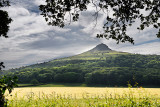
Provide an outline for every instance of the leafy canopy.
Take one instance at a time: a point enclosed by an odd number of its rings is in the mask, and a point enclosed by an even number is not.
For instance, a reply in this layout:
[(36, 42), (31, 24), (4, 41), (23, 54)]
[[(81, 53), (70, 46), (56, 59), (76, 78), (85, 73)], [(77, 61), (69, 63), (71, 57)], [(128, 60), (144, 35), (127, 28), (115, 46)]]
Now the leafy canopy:
[[(6, 38), (8, 37), (7, 34), (7, 33), (9, 30), (9, 24), (11, 23), (12, 19), (8, 16), (8, 12), (4, 11), (5, 10), (0, 10), (0, 37), (2, 37), (2, 36)], [(10, 0), (0, 0), (0, 8), (8, 6), (10, 6), (9, 1)], [(0, 62), (0, 70), (5, 67), (3, 64), (3, 62)]]
[[(134, 44), (134, 42), (133, 38), (129, 36), (126, 32), (128, 27), (130, 26), (138, 19), (141, 21), (140, 26), (136, 29), (142, 30), (146, 28), (146, 27), (153, 26), (153, 28), (158, 29), (159, 31), (157, 34), (157, 37), (160, 38), (160, 29), (160, 24), (158, 21), (160, 17), (160, 0), (97, 0), (46, 0), (46, 5), (40, 5), (40, 10), (42, 11), (41, 15), (43, 15), (48, 23), (48, 25), (63, 27), (65, 26), (65, 16), (70, 13), (70, 21), (78, 21), (80, 12), (85, 11), (86, 11), (89, 4), (93, 4), (97, 10), (95, 13), (95, 17), (99, 17), (98, 16), (99, 11), (104, 11), (104, 14), (106, 14), (106, 22), (105, 22), (103, 27), (104, 31), (105, 32), (101, 34), (97, 34), (98, 39), (99, 38), (103, 38), (103, 37), (107, 39), (111, 38), (117, 41), (117, 43), (121, 42), (125, 42), (127, 41)], [(108, 13), (111, 9), (113, 12), (113, 16), (109, 16)], [(141, 12), (145, 10), (148, 14), (147, 15)]]
[[(9, 24), (11, 23), (12, 19), (8, 16), (8, 12), (4, 11), (5, 10), (0, 10), (0, 37), (2, 37), (2, 36), (6, 38), (8, 37), (7, 34), (7, 33), (9, 30)], [(10, 0), (0, 0), (0, 9), (3, 7), (10, 6), (9, 1)], [(0, 62), (0, 70), (5, 67), (3, 64), (3, 62)]]
[[(12, 19), (8, 16), (8, 12), (4, 11), (5, 10), (0, 10), (0, 38), (2, 36), (6, 38), (8, 37), (7, 34), (7, 33), (9, 29), (9, 24), (11, 23)], [(0, 0), (0, 8), (8, 6), (10, 6), (9, 1), (10, 0)]]

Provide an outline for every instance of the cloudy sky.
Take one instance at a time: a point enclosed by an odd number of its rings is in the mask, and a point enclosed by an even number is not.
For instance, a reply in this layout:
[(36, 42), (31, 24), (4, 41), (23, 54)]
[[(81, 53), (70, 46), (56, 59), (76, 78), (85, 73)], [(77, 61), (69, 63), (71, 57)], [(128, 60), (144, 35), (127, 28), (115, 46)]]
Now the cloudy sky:
[(58, 58), (75, 55), (86, 51), (96, 46), (97, 44), (104, 43), (114, 50), (128, 52), (132, 53), (149, 54), (156, 54), (160, 55), (160, 39), (156, 38), (157, 31), (151, 27), (144, 30), (145, 31), (141, 31), (135, 30), (139, 22), (138, 21), (130, 28), (129, 28), (127, 33), (132, 37), (133, 37), (135, 41), (135, 45), (128, 43), (121, 43), (117, 45), (115, 41), (111, 40), (101, 39), (96, 38), (96, 33), (104, 33), (102, 28), (104, 20), (106, 16), (100, 13), (96, 27), (95, 22), (92, 16), (95, 10), (91, 5), (88, 11), (81, 13), (79, 21), (66, 26), (62, 29), (57, 27), (48, 26), (44, 19), (40, 14), (38, 7), (39, 5), (44, 3), (44, 0), (11, 0), (11, 6), (4, 9), (9, 12), (10, 17), (14, 20), (10, 25), (10, 30), (8, 33), (9, 38), (0, 38), (0, 62), (2, 61), (5, 63), (6, 69), (14, 68), (18, 67), (37, 63), (47, 61), (53, 59)]

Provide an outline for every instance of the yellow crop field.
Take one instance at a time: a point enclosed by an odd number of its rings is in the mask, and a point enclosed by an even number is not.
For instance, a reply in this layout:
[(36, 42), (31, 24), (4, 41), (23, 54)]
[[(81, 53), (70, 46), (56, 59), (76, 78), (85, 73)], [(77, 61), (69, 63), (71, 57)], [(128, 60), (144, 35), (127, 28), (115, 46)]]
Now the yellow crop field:
[(160, 88), (104, 88), (84, 87), (36, 87), (30, 88), (32, 87), (29, 87), (25, 88), (15, 88), (13, 92), (12, 91), (12, 96), (8, 96), (7, 98), (9, 99), (8, 103), (8, 107), (87, 107), (91, 106), (98, 107), (116, 107), (123, 106), (128, 107), (132, 106), (136, 107), (141, 106), (151, 106), (156, 107), (160, 106)]
[(103, 88), (85, 87), (36, 87), (34, 88), (28, 87), (26, 88), (15, 88), (13, 92), (12, 91), (12, 96), (13, 98), (16, 94), (18, 97), (18, 98), (25, 97), (30, 96), (28, 95), (34, 94), (35, 97), (41, 97), (43, 95), (49, 95), (47, 96), (53, 95), (57, 96), (57, 95), (61, 96), (78, 98), (89, 97), (93, 97), (97, 96), (102, 97), (106, 96), (123, 95), (126, 93), (129, 93), (137, 97), (142, 96), (140, 95), (156, 96), (160, 96), (160, 88)]

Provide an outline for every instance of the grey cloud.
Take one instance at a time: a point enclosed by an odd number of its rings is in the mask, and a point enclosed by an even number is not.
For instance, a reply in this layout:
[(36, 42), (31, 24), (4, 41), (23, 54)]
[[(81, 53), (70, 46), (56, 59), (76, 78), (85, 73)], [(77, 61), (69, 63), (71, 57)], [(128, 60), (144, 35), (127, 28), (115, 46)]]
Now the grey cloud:
[(35, 0), (11, 0), (11, 5), (14, 5), (21, 6), (27, 9), (31, 12), (37, 13), (41, 11), (39, 11), (39, 6), (38, 8), (39, 4), (35, 3)]
[(55, 49), (60, 50), (60, 48), (63, 52), (63, 49), (68, 49), (66, 48), (70, 49), (70, 47), (72, 47), (85, 46), (88, 44), (95, 44), (95, 46), (97, 41), (96, 39), (92, 39), (88, 36), (84, 34), (82, 34), (78, 32), (76, 32), (77, 35), (73, 34), (75, 33), (70, 32), (66, 33), (64, 33), (66, 34), (62, 36), (58, 34), (51, 35), (49, 34), (51, 33), (45, 34), (49, 36), (45, 38), (44, 38), (40, 36), (39, 35), (39, 39), (36, 41), (28, 42), (19, 44), (20, 47), (26, 49), (36, 49), (51, 50)]

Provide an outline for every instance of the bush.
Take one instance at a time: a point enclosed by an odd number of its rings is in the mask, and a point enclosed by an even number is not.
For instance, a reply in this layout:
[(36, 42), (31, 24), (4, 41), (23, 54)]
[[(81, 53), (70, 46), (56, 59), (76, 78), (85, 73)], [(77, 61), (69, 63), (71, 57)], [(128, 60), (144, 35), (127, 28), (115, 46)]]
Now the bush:
[(39, 81), (35, 79), (33, 79), (32, 81), (31, 79), (31, 84), (35, 85), (39, 84)]
[(14, 78), (3, 76), (4, 77), (0, 78), (0, 107), (7, 107), (7, 100), (4, 95), (5, 95), (6, 90), (10, 91), (9, 92), (9, 94), (10, 94), (15, 86), (17, 86), (16, 82), (18, 81), (17, 77), (12, 77)]

